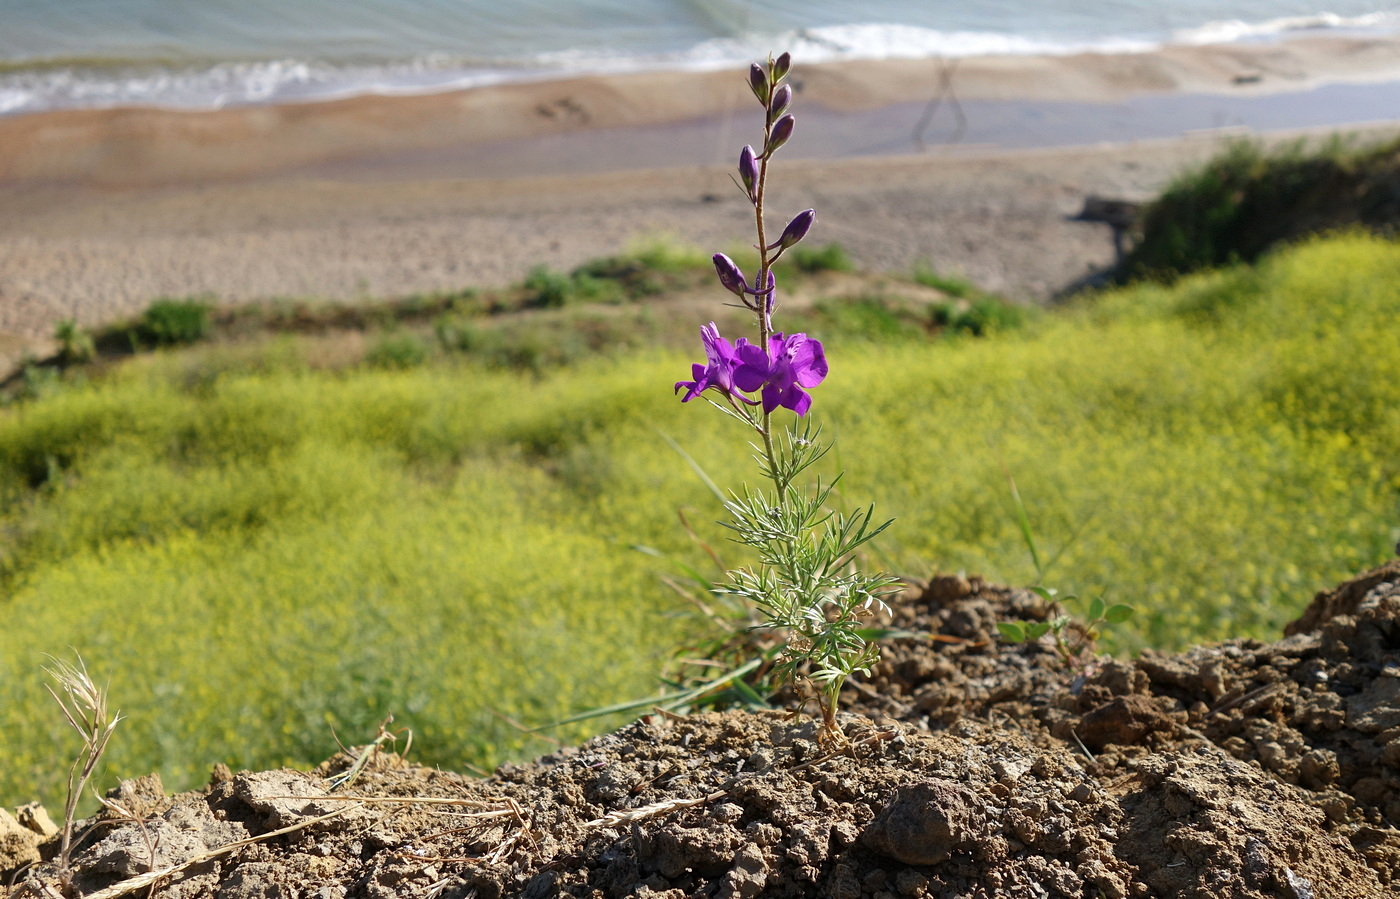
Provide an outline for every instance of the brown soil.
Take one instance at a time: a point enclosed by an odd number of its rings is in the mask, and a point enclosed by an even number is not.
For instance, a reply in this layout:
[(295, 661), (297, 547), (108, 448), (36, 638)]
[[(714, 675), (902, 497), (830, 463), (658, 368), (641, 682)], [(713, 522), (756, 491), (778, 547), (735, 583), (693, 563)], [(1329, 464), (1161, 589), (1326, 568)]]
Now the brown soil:
[[(1400, 571), (1398, 560), (1320, 596), (1278, 642), (1233, 641), (1176, 655), (1148, 653), (1131, 662), (1096, 660), (1083, 672), (1068, 671), (1048, 644), (1007, 647), (994, 640), (997, 620), (1043, 616), (1033, 594), (954, 576), (909, 588), (895, 605), (896, 626), (939, 636), (893, 642), (873, 677), (846, 690), (845, 746), (821, 745), (811, 722), (776, 712), (656, 716), (529, 764), (504, 766), (486, 780), (422, 768), (388, 754), (375, 755), (351, 785), (334, 783), (355, 756), (337, 756), (314, 771), (215, 772), (208, 789), (167, 798), (154, 776), (125, 782), (112, 795), (131, 818), (109, 811), (86, 823), (77, 856), (74, 893), (96, 899), (154, 891), (171, 899), (554, 897), (1028, 897), (1379, 897), (1400, 893)], [(10, 893), (58, 894), (55, 867), (49, 860), (17, 873)], [(37, 851), (12, 819), (0, 822), (0, 868)]]

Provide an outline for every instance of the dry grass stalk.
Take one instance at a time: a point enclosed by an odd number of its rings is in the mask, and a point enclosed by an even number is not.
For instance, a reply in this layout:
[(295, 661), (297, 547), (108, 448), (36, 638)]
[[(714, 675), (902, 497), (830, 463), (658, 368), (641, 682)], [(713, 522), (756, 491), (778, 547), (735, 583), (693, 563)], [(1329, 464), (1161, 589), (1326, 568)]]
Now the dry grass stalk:
[(405, 728), (395, 731), (388, 730), (388, 726), (393, 722), (394, 718), (390, 713), (378, 726), (377, 734), (373, 740), (362, 748), (348, 769), (330, 778), (331, 787), (338, 789), (348, 786), (354, 782), (370, 762), (379, 755), (385, 743), (397, 743), (397, 739), (400, 734), (406, 733), (406, 744), (402, 755), (406, 756), (411, 749), (413, 738), (412, 729)]
[(123, 716), (108, 713), (106, 690), (98, 688), (89, 676), (82, 658), (78, 656), (76, 665), (54, 658), (52, 667), (44, 669), (56, 682), (58, 689), (46, 684), (46, 689), (59, 705), (67, 721), (83, 740), (83, 746), (69, 772), (61, 840), (57, 863), (61, 892), (70, 893), (72, 841), (77, 803), (107, 747), (114, 731)]
[(615, 811), (601, 818), (587, 822), (582, 825), (584, 829), (593, 829), (640, 821), (659, 816), (678, 809), (688, 808), (713, 802), (723, 798), (727, 795), (728, 790), (721, 790), (696, 799), (682, 800), (668, 800), (633, 809)]
[[(475, 800), (460, 798), (420, 796), (402, 797), (362, 797), (338, 795), (328, 795), (313, 798), (317, 801), (342, 801), (373, 805), (402, 804), (480, 809), (472, 812), (454, 813), (452, 817), (470, 819), (476, 822), (498, 818), (514, 818), (518, 826), (512, 833), (487, 854), (479, 859), (461, 859), (461, 861), (494, 864), (504, 859), (522, 839), (532, 839), (529, 817), (521, 806), (512, 798), (485, 800)], [(303, 796), (273, 796), (269, 799), (308, 799)]]
[(262, 798), (269, 799), (354, 802), (370, 805), (399, 804), (432, 805), (451, 807), (480, 808), (484, 811), (462, 815), (460, 817), (501, 817), (521, 814), (518, 804), (513, 799), (489, 800), (473, 800), (461, 798), (417, 796), (399, 797), (363, 797), (331, 794), (322, 796), (268, 796)]

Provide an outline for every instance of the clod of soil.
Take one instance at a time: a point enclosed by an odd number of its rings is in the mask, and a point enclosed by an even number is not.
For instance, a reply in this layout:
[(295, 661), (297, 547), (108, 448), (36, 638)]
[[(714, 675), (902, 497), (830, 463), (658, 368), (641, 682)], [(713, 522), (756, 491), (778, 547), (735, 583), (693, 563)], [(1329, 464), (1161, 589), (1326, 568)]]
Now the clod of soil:
[[(1395, 897), (1400, 892), (1400, 569), (1399, 560), (1319, 596), (1277, 643), (1237, 640), (1176, 655), (1147, 653), (1132, 662), (1098, 660), (1085, 672), (1069, 672), (1048, 645), (999, 645), (995, 622), (1044, 615), (1034, 594), (954, 576), (911, 588), (893, 606), (896, 626), (937, 637), (892, 642), (872, 677), (843, 694), (846, 745), (822, 745), (812, 723), (780, 712), (732, 712), (647, 719), (530, 764), (506, 766), (482, 780), (418, 767), (390, 754), (373, 755), (353, 784), (334, 786), (357, 756), (340, 754), (312, 772), (216, 773), (207, 789), (167, 798), (154, 776), (126, 782), (113, 793), (129, 818), (107, 810), (85, 824), (72, 882), (75, 895), (103, 899), (150, 890), (172, 899), (604, 897), (659, 899), (826, 896), (847, 899), (911, 897), (1251, 897)], [(27, 838), (22, 825), (0, 816), (0, 866), (13, 869), (7, 899), (29, 892), (55, 897), (54, 841)], [(23, 869), (37, 847), (48, 861)]]

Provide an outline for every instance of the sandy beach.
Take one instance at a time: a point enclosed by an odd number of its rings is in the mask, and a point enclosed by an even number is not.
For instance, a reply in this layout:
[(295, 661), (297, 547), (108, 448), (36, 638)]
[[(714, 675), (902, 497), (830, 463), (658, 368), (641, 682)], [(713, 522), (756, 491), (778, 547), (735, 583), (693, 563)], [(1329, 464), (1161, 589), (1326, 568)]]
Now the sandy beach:
[[(91, 325), (133, 315), (157, 297), (206, 295), (222, 303), (294, 296), (347, 301), (510, 282), (540, 263), (562, 270), (659, 234), (698, 247), (730, 248), (746, 231), (750, 210), (728, 176), (740, 145), (757, 140), (758, 117), (741, 72), (672, 72), (519, 83), (429, 96), (370, 96), (327, 102), (189, 112), (152, 109), (74, 110), (0, 118), (0, 331), (11, 343), (45, 337), (64, 316)], [(904, 271), (921, 262), (1025, 301), (1042, 301), (1113, 258), (1107, 226), (1070, 221), (1089, 193), (1142, 200), (1238, 134), (1296, 135), (1346, 131), (1389, 137), (1400, 100), (1400, 41), (1329, 37), (1274, 44), (1173, 47), (1156, 53), (840, 63), (796, 68), (798, 130), (771, 182), (770, 202), (777, 218), (809, 206), (819, 211), (812, 240), (840, 242), (863, 268)]]

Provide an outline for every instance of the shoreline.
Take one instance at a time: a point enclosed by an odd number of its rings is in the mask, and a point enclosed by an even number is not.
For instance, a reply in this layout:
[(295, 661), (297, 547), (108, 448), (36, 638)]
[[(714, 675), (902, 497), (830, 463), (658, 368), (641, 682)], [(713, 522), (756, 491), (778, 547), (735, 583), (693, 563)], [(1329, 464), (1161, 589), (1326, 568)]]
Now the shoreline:
[[(726, 164), (753, 104), (741, 71), (668, 71), (511, 82), (462, 90), (404, 95), (366, 94), (342, 99), (244, 106), (198, 111), (137, 107), (48, 111), (0, 117), (0, 184), (86, 184), (105, 187), (149, 187), (278, 176), (389, 177), (487, 177)], [(794, 82), (803, 136), (784, 151), (792, 158), (835, 158), (906, 154), (940, 143), (1025, 147), (1127, 142), (1226, 126), (1259, 130), (1336, 127), (1388, 118), (1384, 110), (1400, 108), (1400, 37), (1327, 36), (1262, 43), (1176, 45), (1142, 53), (833, 62), (798, 67)], [(630, 143), (625, 157), (610, 144)]]
[[(758, 138), (759, 116), (740, 72), (615, 76), (512, 85), (417, 97), (382, 97), (192, 113), (133, 109), (58, 112), (0, 118), (0, 336), (41, 343), (63, 317), (89, 326), (135, 315), (156, 298), (208, 295), (223, 304), (288, 296), (344, 302), (511, 283), (537, 263), (564, 270), (660, 234), (689, 245), (726, 250), (740, 240), (751, 212), (728, 178), (739, 147)], [(1039, 303), (1113, 258), (1108, 227), (1071, 221), (1088, 193), (1145, 200), (1185, 169), (1210, 157), (1232, 136), (1361, 132), (1378, 139), (1400, 132), (1384, 113), (1400, 107), (1400, 40), (1326, 38), (1261, 45), (1220, 45), (1125, 57), (990, 57), (961, 61), (931, 117), (944, 70), (936, 59), (796, 67), (798, 133), (784, 149), (772, 195), (775, 218), (815, 206), (817, 245), (839, 241), (862, 269), (903, 272), (923, 263), (1019, 300)], [(1267, 68), (1274, 74), (1237, 85), (1233, 78)], [(967, 127), (950, 143), (960, 111)]]

